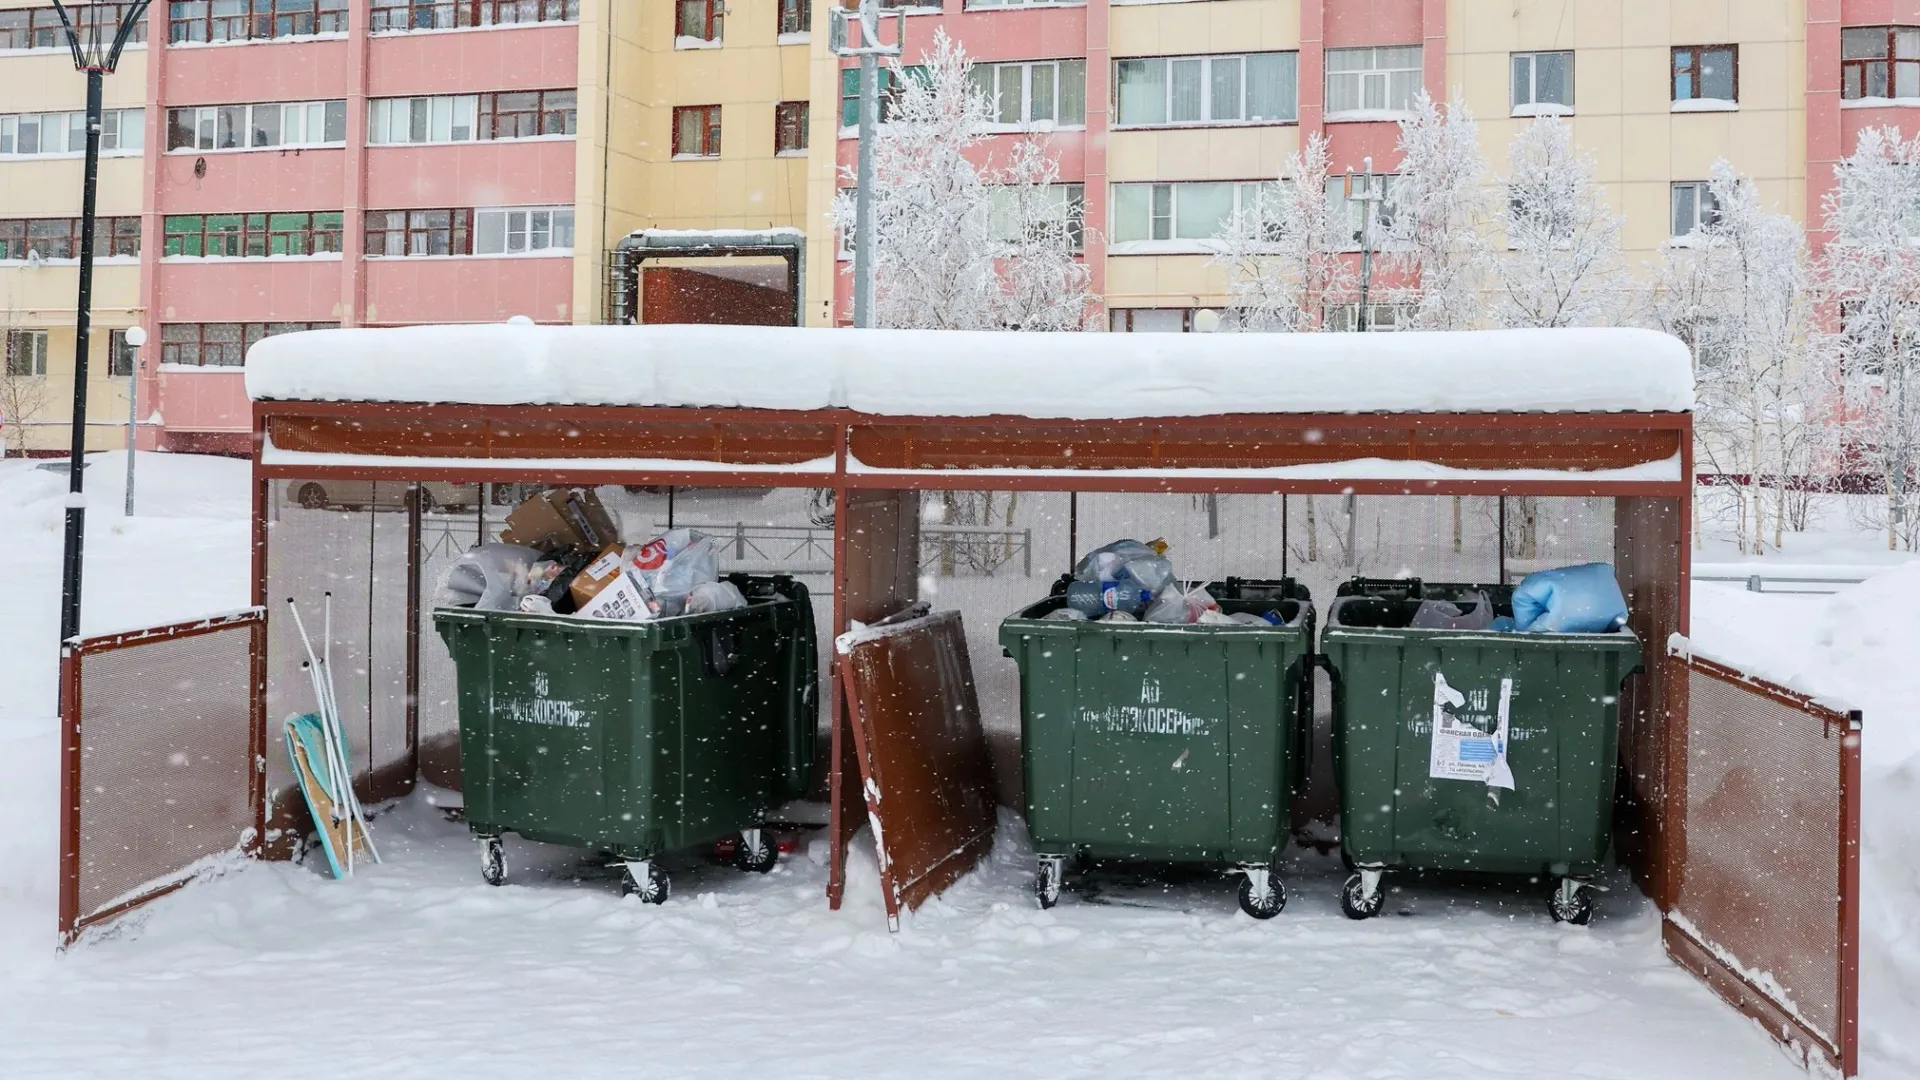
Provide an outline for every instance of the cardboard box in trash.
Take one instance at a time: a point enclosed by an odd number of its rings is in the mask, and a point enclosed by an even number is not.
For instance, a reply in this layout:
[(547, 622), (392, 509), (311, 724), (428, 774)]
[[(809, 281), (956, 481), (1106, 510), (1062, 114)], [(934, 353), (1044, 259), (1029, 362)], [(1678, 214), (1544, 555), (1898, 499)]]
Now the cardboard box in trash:
[(641, 575), (636, 573), (627, 547), (616, 543), (608, 546), (573, 578), (569, 591), (578, 615), (593, 618), (630, 620), (647, 620), (658, 616), (660, 607)]
[(592, 551), (602, 550), (619, 539), (614, 523), (594, 492), (583, 488), (558, 488), (547, 490), (525, 501), (510, 514), (500, 537), (502, 542), (523, 545), (547, 552), (568, 549)]

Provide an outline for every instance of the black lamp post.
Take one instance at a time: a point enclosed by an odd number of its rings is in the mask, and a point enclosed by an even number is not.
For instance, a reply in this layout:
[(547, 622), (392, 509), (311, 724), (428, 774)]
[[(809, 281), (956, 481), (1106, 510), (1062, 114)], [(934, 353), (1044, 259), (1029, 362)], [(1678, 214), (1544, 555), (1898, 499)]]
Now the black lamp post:
[(81, 597), (82, 544), (84, 524), (83, 479), (93, 255), (104, 75), (114, 71), (125, 45), (147, 9), (150, 0), (135, 0), (121, 9), (117, 25), (107, 25), (99, 16), (104, 5), (79, 6), (80, 25), (62, 0), (53, 0), (78, 70), (86, 73), (86, 142), (76, 330), (76, 348), (69, 470), (70, 493), (65, 512), (61, 638), (62, 643), (78, 635)]

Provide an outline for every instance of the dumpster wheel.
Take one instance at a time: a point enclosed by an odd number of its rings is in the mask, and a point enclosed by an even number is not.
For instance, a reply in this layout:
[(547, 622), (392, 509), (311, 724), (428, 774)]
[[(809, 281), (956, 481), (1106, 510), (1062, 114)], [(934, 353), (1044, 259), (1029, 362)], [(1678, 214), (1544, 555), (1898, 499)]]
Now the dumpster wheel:
[(1588, 882), (1570, 877), (1558, 878), (1548, 897), (1548, 909), (1554, 921), (1577, 925), (1589, 925), (1594, 911), (1593, 890)]
[(506, 870), (502, 837), (496, 836), (482, 837), (482, 877), (489, 886), (498, 886), (503, 884), (506, 878)]
[(1374, 917), (1383, 909), (1386, 894), (1380, 880), (1382, 871), (1376, 869), (1358, 871), (1347, 879), (1341, 893), (1341, 909), (1349, 919), (1362, 920)]
[(778, 862), (779, 847), (767, 839), (763, 830), (759, 828), (742, 830), (735, 848), (735, 864), (741, 871), (764, 874), (770, 872)]
[(669, 875), (650, 860), (638, 860), (625, 862), (621, 885), (622, 896), (635, 895), (644, 903), (655, 904), (664, 904), (669, 897), (671, 888)]
[(1050, 909), (1056, 905), (1063, 887), (1066, 865), (1066, 856), (1041, 855), (1039, 859), (1039, 867), (1036, 874), (1034, 888), (1039, 907), (1043, 910)]
[(1270, 867), (1246, 867), (1238, 892), (1238, 900), (1241, 910), (1253, 918), (1263, 920), (1277, 916), (1286, 906), (1287, 896), (1284, 886)]

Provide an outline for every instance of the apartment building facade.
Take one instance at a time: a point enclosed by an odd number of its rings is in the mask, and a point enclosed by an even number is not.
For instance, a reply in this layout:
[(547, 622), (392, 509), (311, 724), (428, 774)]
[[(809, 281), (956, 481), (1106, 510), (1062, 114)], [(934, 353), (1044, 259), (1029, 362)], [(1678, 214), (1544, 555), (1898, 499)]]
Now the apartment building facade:
[[(239, 361), (248, 342), (295, 327), (493, 320), (520, 314), (541, 322), (721, 318), (730, 310), (777, 322), (780, 294), (813, 326), (845, 323), (852, 291), (827, 212), (854, 157), (852, 64), (829, 52), (827, 0), (180, 0), (153, 8), (147, 33), (106, 84), (119, 135), (103, 161), (95, 313), (94, 446), (121, 445), (126, 359), (112, 330), (146, 326), (142, 445), (238, 450), (247, 422)], [(996, 111), (986, 153), (1041, 138), (1060, 161), (1061, 207), (1085, 222), (1084, 256), (1111, 330), (1179, 330), (1227, 300), (1227, 283), (1203, 245), (1253, 184), (1274, 179), (1311, 134), (1329, 138), (1335, 168), (1395, 169), (1397, 126), (1416, 90), (1463, 97), (1476, 116), (1493, 175), (1505, 174), (1508, 143), (1534, 116), (1564, 116), (1626, 224), (1626, 268), (1637, 272), (1712, 210), (1702, 190), (1718, 157), (1756, 178), (1763, 199), (1816, 226), (1832, 167), (1867, 124), (1908, 125), (1920, 103), (1920, 0), (919, 0), (901, 0), (909, 65), (942, 29), (965, 46)], [(46, 398), (30, 446), (65, 446), (72, 350), (73, 242), (59, 240), (79, 212), (79, 156), (54, 136), (79, 105), (82, 80), (39, 28), (50, 8), (0, 9), (0, 316), (9, 328), (9, 366)], [(774, 239), (799, 251), (798, 298), (771, 259), (704, 259), (701, 237), (720, 246)], [(646, 229), (679, 246), (623, 280), (610, 273)], [(1391, 329), (1397, 312), (1381, 304), (1370, 322)], [(1335, 327), (1357, 322), (1350, 307), (1326, 313)], [(1336, 213), (1355, 213), (1334, 187)]]

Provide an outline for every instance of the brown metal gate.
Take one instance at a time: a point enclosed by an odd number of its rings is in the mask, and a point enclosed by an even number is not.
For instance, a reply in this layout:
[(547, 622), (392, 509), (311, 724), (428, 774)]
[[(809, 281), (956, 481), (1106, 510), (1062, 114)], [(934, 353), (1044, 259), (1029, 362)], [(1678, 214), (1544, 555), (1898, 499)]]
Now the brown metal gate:
[(114, 917), (178, 888), (233, 855), (257, 851), (264, 829), (265, 677), (265, 614), (258, 608), (200, 620), (68, 642), (61, 658), (62, 736), (60, 939), (65, 946), (89, 925)]
[(1688, 683), (1683, 768), (1669, 778), (1669, 807), (1680, 823), (1671, 842), (1677, 872), (1677, 897), (1668, 912), (1663, 938), (1670, 955), (1806, 1062), (1851, 1077), (1857, 1075), (1860, 785), (1860, 713), (1839, 711), (1795, 692), (1699, 657), (1679, 655)]

